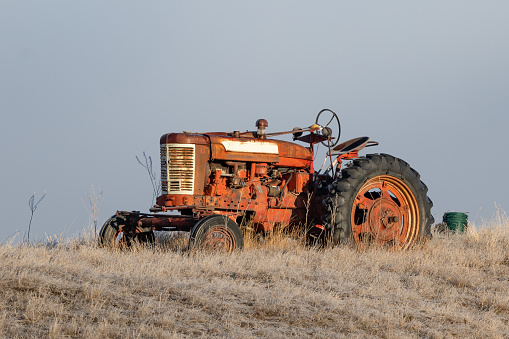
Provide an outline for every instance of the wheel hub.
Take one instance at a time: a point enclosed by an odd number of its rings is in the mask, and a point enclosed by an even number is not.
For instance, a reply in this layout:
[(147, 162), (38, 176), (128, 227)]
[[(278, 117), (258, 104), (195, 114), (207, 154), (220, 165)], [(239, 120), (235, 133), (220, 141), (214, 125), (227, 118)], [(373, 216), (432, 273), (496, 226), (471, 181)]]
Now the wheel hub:
[(372, 205), (368, 211), (367, 220), (368, 218), (370, 231), (375, 239), (385, 242), (393, 239), (399, 231), (399, 228), (401, 217), (400, 211), (398, 205), (391, 199), (381, 198), (376, 201)]
[(235, 240), (234, 236), (231, 231), (225, 227), (217, 226), (210, 229), (206, 234), (203, 241), (203, 248), (208, 250), (232, 252), (235, 247)]

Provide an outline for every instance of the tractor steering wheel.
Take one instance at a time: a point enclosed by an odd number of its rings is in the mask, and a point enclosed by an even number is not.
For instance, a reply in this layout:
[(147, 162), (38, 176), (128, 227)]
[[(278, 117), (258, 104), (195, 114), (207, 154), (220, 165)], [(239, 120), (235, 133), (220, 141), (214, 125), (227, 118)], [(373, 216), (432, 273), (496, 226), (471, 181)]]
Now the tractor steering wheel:
[[(322, 142), (322, 145), (332, 148), (338, 144), (340, 138), (341, 130), (341, 126), (338, 117), (336, 113), (329, 109), (322, 109), (318, 114), (316, 118), (316, 122), (314, 122), (324, 128), (322, 130), (322, 135), (328, 138), (328, 140)], [(330, 120), (324, 125), (319, 122), (321, 115), (325, 112), (329, 112), (331, 115)], [(336, 131), (329, 127), (331, 124), (335, 126), (337, 123), (337, 137), (333, 141), (333, 134)], [(326, 121), (324, 117), (322, 117), (322, 121)], [(335, 123), (332, 122), (335, 120)]]

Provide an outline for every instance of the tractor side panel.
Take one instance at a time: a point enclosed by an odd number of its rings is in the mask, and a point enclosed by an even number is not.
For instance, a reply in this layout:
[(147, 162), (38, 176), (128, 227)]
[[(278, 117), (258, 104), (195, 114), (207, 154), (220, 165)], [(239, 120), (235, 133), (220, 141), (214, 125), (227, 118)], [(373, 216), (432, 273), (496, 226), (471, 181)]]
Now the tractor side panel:
[(194, 195), (203, 195), (205, 186), (208, 178), (210, 174), (210, 169), (208, 163), (210, 156), (210, 150), (208, 145), (196, 145), (196, 149), (195, 158), (196, 159), (195, 166), (195, 180)]
[(310, 149), (294, 143), (280, 140), (273, 140), (278, 146), (279, 152), (279, 156), (283, 158), (290, 159), (298, 159), (312, 161), (313, 157), (312, 153)]
[(254, 162), (274, 163), (279, 161), (279, 152), (277, 144), (275, 142), (267, 141), (262, 141), (257, 139), (247, 138), (236, 138), (221, 136), (210, 135), (211, 143), (211, 155), (212, 159), (233, 161)]

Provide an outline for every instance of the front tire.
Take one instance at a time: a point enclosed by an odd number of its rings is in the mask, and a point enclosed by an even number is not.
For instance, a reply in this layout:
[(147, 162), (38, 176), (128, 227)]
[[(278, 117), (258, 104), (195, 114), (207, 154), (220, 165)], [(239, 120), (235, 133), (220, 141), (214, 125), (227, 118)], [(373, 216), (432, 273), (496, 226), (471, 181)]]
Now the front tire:
[(243, 235), (238, 224), (226, 216), (220, 215), (211, 215), (200, 220), (195, 224), (190, 233), (189, 248), (192, 249), (203, 249), (209, 251), (214, 251), (230, 253), (236, 250), (241, 250), (244, 245)]
[(350, 166), (342, 170), (340, 177), (329, 187), (330, 195), (324, 202), (329, 213), (325, 218), (326, 227), (333, 243), (344, 243), (353, 242), (361, 246), (380, 245), (387, 247), (399, 249), (409, 249), (419, 241), (423, 241), (431, 236), (430, 227), (434, 220), (431, 214), (432, 201), (427, 197), (427, 187), (420, 179), (420, 175), (404, 161), (386, 154), (371, 154), (353, 161)]

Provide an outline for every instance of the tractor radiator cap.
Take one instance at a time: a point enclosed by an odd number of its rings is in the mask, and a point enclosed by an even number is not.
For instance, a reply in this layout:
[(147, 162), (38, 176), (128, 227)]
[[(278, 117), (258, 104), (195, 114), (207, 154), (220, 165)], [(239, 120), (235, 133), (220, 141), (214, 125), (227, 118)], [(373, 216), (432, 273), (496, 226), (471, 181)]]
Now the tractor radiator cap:
[(268, 123), (267, 120), (263, 119), (259, 119), (256, 121), (257, 133), (258, 138), (262, 139), (266, 139), (265, 132), (265, 128), (268, 127)]
[(259, 128), (263, 128), (268, 127), (268, 123), (266, 119), (258, 119), (256, 122), (256, 127)]

